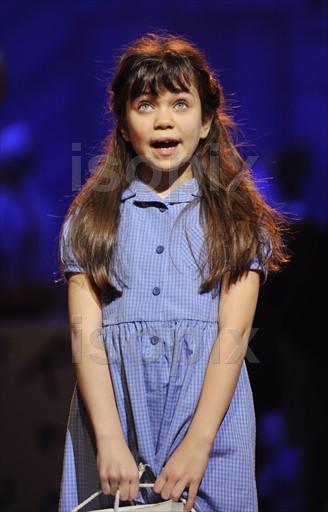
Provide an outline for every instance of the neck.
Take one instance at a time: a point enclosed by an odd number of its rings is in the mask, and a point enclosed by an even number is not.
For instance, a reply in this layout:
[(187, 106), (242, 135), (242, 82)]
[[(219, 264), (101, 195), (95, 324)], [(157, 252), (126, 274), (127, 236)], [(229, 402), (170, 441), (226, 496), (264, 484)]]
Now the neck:
[(190, 164), (188, 162), (186, 165), (180, 168), (175, 170), (165, 171), (159, 171), (150, 168), (146, 166), (140, 166), (136, 173), (136, 177), (148, 185), (152, 188), (159, 194), (164, 193), (168, 193), (172, 189), (176, 187), (181, 185), (187, 181), (191, 180), (193, 176)]

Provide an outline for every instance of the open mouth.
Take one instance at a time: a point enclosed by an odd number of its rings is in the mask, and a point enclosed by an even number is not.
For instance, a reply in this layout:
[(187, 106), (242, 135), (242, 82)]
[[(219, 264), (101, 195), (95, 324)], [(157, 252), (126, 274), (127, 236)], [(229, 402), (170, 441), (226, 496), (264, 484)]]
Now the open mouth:
[(178, 140), (170, 139), (166, 139), (168, 140), (163, 140), (153, 141), (151, 144), (152, 147), (159, 149), (167, 148), (171, 148), (176, 147), (179, 143), (179, 141)]
[(164, 139), (152, 140), (150, 144), (153, 149), (154, 153), (159, 157), (172, 157), (176, 155), (177, 154), (180, 141), (176, 139), (170, 139), (162, 138)]

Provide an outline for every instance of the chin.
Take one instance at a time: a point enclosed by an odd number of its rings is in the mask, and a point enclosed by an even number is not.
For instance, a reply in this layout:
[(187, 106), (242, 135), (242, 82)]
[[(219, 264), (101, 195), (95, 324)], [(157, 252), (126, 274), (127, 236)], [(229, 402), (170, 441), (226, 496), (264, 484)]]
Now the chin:
[(188, 158), (184, 158), (186, 159), (180, 159), (177, 161), (172, 160), (172, 161), (169, 160), (158, 163), (158, 162), (154, 163), (154, 162), (149, 165), (152, 165), (154, 169), (158, 169), (163, 171), (164, 172), (168, 172), (172, 171), (177, 170), (183, 166), (188, 164), (190, 163), (190, 159)]

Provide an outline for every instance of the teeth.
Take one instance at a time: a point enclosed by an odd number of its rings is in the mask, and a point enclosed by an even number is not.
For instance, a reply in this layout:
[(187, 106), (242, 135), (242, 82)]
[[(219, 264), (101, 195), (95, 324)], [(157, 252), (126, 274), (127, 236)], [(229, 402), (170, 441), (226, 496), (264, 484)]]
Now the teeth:
[(164, 141), (164, 140), (162, 141), (157, 141), (152, 144), (155, 147), (167, 147), (176, 146), (178, 143), (178, 141), (174, 140), (168, 140)]

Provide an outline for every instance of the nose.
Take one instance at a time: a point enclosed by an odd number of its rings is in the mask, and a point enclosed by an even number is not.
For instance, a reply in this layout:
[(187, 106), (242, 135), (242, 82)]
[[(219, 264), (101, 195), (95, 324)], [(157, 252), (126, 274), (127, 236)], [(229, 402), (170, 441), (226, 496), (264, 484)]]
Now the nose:
[(157, 112), (154, 122), (154, 128), (157, 129), (171, 127), (174, 125), (173, 120), (170, 114), (168, 109), (164, 108), (160, 109), (158, 109)]

